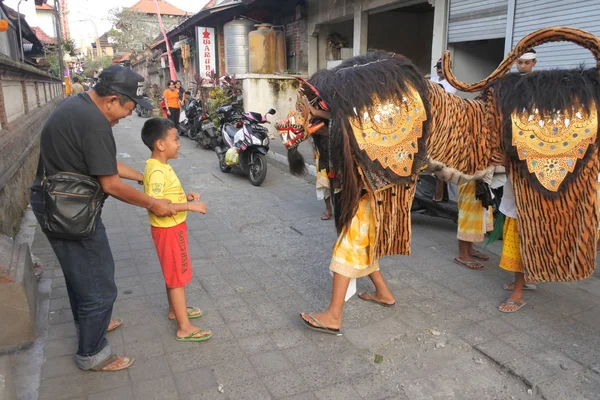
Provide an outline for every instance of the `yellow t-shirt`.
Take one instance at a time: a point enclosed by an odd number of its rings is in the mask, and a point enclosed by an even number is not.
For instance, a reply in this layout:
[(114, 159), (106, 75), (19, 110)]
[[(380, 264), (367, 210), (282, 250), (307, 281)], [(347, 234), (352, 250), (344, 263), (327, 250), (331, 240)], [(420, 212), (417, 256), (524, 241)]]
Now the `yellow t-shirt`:
[[(144, 176), (144, 192), (148, 195), (155, 198), (171, 200), (172, 203), (187, 203), (186, 195), (180, 182), (177, 176), (170, 165), (164, 164), (158, 160), (151, 158), (146, 161)], [(178, 225), (186, 220), (187, 212), (178, 212), (175, 216), (165, 217), (159, 217), (149, 211), (148, 213), (150, 224), (155, 227), (166, 228)]]

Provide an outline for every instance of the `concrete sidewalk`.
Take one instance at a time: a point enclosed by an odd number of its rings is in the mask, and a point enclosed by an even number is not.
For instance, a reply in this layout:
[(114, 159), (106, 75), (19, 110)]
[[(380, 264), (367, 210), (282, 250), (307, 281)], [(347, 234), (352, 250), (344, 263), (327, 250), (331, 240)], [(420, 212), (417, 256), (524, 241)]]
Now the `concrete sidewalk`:
[[(452, 263), (457, 248), (455, 223), (414, 214), (412, 256), (381, 259), (381, 267), (398, 302), (395, 308), (387, 309), (353, 298), (345, 305), (343, 337), (334, 337), (307, 330), (300, 322), (298, 313), (322, 310), (330, 301), (331, 279), (327, 268), (336, 236), (333, 221), (320, 221), (323, 204), (315, 199), (314, 178), (296, 179), (271, 160), (264, 186), (255, 189), (241, 173), (224, 174), (219, 171), (216, 156), (183, 138), (180, 158), (171, 162), (186, 190), (199, 192), (208, 206), (207, 216), (189, 215), (188, 222), (194, 278), (187, 291), (189, 304), (201, 307), (205, 314), (196, 324), (214, 331), (214, 337), (208, 342), (193, 344), (175, 341), (175, 324), (167, 319), (168, 306), (161, 271), (154, 250), (145, 211), (109, 198), (103, 213), (116, 263), (116, 280), (119, 292), (113, 315), (125, 319), (124, 326), (107, 335), (115, 352), (137, 358), (131, 370), (114, 373), (80, 372), (75, 366), (76, 337), (62, 273), (43, 235), (36, 233), (33, 252), (46, 262), (45, 277), (53, 279), (39, 399), (117, 400), (286, 399), (600, 399), (600, 280), (597, 275), (577, 284), (544, 284), (535, 292), (526, 292), (527, 306), (515, 314), (501, 314), (496, 307), (508, 296), (501, 286), (511, 278), (497, 267), (499, 243), (483, 271), (473, 271)], [(149, 153), (138, 137), (143, 120), (132, 116), (114, 129), (121, 160), (141, 170)], [(369, 280), (361, 279), (358, 291), (372, 290)]]

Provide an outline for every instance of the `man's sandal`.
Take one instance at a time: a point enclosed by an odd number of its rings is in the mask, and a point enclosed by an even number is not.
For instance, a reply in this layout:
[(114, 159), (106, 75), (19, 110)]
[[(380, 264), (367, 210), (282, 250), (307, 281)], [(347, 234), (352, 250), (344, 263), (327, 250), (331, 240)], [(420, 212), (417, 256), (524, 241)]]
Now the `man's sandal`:
[[(510, 301), (506, 300), (508, 301), (503, 302), (498, 308), (499, 311), (505, 313), (513, 313), (519, 310), (524, 306), (526, 305), (526, 302), (522, 301)], [(504, 310), (500, 307), (508, 305), (517, 306), (517, 308), (513, 310)]]
[(132, 366), (135, 360), (134, 358), (130, 358), (122, 356), (110, 355), (106, 359), (96, 366), (90, 369), (91, 371), (102, 372), (113, 372), (123, 370), (128, 368)]
[[(537, 290), (537, 288), (536, 284), (532, 283), (525, 283), (523, 287), (523, 290)], [(506, 283), (503, 285), (503, 289), (507, 291), (513, 291), (514, 289), (514, 282), (509, 282), (511, 283)]]
[(479, 270), (484, 269), (484, 265), (477, 261), (464, 261), (460, 260), (458, 257), (454, 259), (454, 262), (459, 265), (461, 265), (468, 268), (468, 269), (475, 270)]
[(122, 318), (114, 318), (116, 319), (111, 319), (111, 320), (108, 327), (107, 332), (110, 332), (115, 330), (120, 327), (123, 323), (124, 322)]

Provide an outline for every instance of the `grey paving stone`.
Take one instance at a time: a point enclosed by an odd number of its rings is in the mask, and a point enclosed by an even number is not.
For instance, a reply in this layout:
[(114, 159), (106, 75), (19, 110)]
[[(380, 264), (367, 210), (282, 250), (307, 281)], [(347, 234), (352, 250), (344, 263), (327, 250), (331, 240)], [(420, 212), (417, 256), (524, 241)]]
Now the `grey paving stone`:
[(233, 360), (221, 363), (212, 367), (216, 381), (220, 384), (222, 384), (228, 387), (232, 385), (254, 379), (258, 376), (255, 370), (247, 358), (243, 357), (240, 357)]
[(74, 337), (70, 337), (70, 338), (50, 340), (47, 341), (44, 348), (44, 355), (47, 359), (69, 355), (73, 355), (77, 352), (78, 340)]
[(298, 394), (283, 398), (283, 400), (317, 400), (317, 399), (316, 395), (312, 392), (305, 392)]
[(510, 333), (500, 336), (501, 340), (513, 347), (522, 353), (526, 355), (531, 355), (537, 353), (540, 349), (548, 347), (548, 343), (538, 336), (534, 336), (524, 332), (520, 331)]
[(135, 357), (138, 361), (142, 361), (146, 362), (146, 360), (154, 357), (164, 355), (164, 351), (162, 345), (162, 343), (159, 337), (155, 337), (150, 339), (143, 339), (130, 341), (124, 344), (124, 348), (128, 355)]
[(239, 339), (259, 335), (265, 333), (265, 326), (260, 321), (254, 320), (246, 320), (244, 321), (234, 322), (228, 324), (229, 329), (235, 337)]
[(521, 378), (531, 386), (534, 387), (543, 382), (556, 377), (552, 371), (529, 358), (522, 358), (524, 359), (515, 360), (507, 362), (503, 365), (507, 368), (514, 374)]
[(272, 351), (253, 355), (249, 357), (250, 361), (260, 376), (277, 374), (275, 373), (283, 371), (293, 368), (293, 364), (291, 364), (281, 351)]
[(270, 333), (270, 336), (277, 348), (283, 349), (305, 344), (310, 344), (310, 340), (300, 331), (296, 329), (279, 329), (281, 330), (276, 330)]
[(514, 348), (499, 339), (488, 342), (476, 345), (475, 348), (493, 360), (500, 364), (519, 359), (523, 359), (524, 355)]
[(303, 379), (300, 374), (295, 371), (289, 370), (272, 375), (263, 377), (262, 380), (264, 384), (275, 398), (280, 398), (301, 393), (306, 391), (308, 382)]
[(74, 323), (69, 322), (62, 324), (48, 325), (48, 333), (47, 340), (60, 339), (64, 339), (77, 336), (76, 329)]
[(532, 358), (538, 363), (560, 377), (571, 376), (585, 368), (583, 366), (559, 351), (554, 349), (544, 350), (533, 355)]
[[(165, 356), (159, 356), (157, 357), (148, 358), (141, 360), (136, 358), (136, 362), (132, 367), (128, 369), (129, 376), (132, 382), (141, 382), (143, 381), (157, 379), (172, 374), (168, 366)], [(132, 352), (131, 356), (135, 356)]]
[(357, 394), (365, 398), (372, 400), (379, 400), (391, 398), (404, 398), (403, 393), (400, 389), (396, 387), (398, 383), (398, 379), (386, 379), (382, 374), (375, 372), (376, 373), (355, 377), (349, 382)]
[(345, 378), (339, 374), (333, 361), (325, 361), (325, 362), (312, 364), (301, 367), (296, 370), (310, 388), (317, 390), (343, 381)]
[(224, 388), (226, 397), (232, 400), (266, 400), (271, 399), (271, 396), (262, 382), (258, 381), (249, 381), (245, 382), (241, 382)]
[(176, 373), (175, 372), (174, 376), (177, 389), (180, 395), (184, 397), (196, 392), (217, 387), (217, 382), (211, 368), (206, 367), (189, 371)]
[(108, 390), (100, 393), (96, 393), (88, 395), (87, 400), (133, 400), (133, 396), (131, 387), (129, 385), (125, 385), (120, 387)]
[(260, 354), (261, 353), (276, 349), (276, 347), (269, 335), (264, 334), (262, 335), (252, 336), (250, 337), (238, 339), (238, 343), (241, 349), (248, 355)]
[(332, 353), (323, 349), (319, 349), (316, 345), (311, 343), (312, 344), (302, 345), (300, 346), (282, 349), (282, 351), (286, 358), (296, 366), (301, 366), (309, 364), (317, 363), (328, 360), (332, 357)]
[(73, 355), (69, 355), (65, 356), (52, 358), (46, 358), (46, 359), (42, 367), (42, 372), (41, 377), (42, 379), (62, 376), (66, 376), (80, 372), (76, 365), (75, 360)]
[(72, 312), (70, 308), (66, 309), (63, 309), (55, 311), (51, 311), (49, 314), (49, 323), (50, 325), (57, 324), (62, 324), (68, 322), (72, 322), (73, 320), (73, 316)]
[(319, 390), (315, 392), (316, 397), (320, 400), (361, 400), (362, 398), (354, 389), (350, 382), (346, 382), (330, 386)]
[(134, 396), (136, 400), (179, 400), (179, 396), (174, 378), (171, 376), (166, 376), (161, 378), (140, 382), (135, 382), (132, 384), (133, 388)]
[(372, 323), (360, 328), (350, 328), (344, 330), (344, 337), (356, 347), (362, 349), (373, 349), (385, 344), (394, 339), (400, 337), (413, 330), (413, 329), (394, 316)]
[(88, 372), (80, 371), (78, 373), (69, 375), (45, 379), (41, 381), (40, 390), (40, 400), (61, 400), (79, 396), (84, 396), (92, 392), (100, 392), (125, 385), (128, 383), (127, 371), (120, 371), (107, 374), (93, 374)]

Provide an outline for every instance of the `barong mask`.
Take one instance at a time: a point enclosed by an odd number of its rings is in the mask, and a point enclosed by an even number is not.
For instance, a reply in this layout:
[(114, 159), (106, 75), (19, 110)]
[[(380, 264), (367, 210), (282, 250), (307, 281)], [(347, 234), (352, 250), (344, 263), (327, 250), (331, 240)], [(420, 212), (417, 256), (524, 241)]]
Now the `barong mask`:
[(320, 97), (318, 90), (313, 85), (298, 77), (299, 84), (298, 95), (296, 105), (296, 109), (289, 112), (287, 118), (276, 122), (275, 127), (281, 136), (284, 145), (288, 150), (294, 149), (302, 142), (321, 129), (325, 126), (325, 122), (317, 118), (311, 114), (310, 107), (322, 110), (328, 110), (328, 106)]

